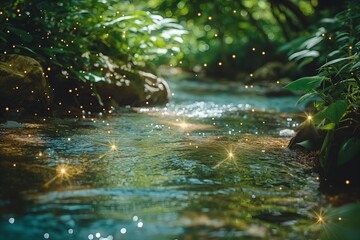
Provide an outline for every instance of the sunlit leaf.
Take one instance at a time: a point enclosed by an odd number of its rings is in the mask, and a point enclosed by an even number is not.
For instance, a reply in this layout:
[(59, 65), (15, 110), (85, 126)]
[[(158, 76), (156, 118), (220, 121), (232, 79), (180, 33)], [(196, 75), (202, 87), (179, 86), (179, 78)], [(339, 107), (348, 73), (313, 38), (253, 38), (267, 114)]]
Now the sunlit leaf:
[(312, 141), (308, 140), (303, 141), (298, 143), (295, 143), (300, 146), (301, 146), (307, 150), (310, 150), (314, 149), (314, 145)]
[(297, 52), (292, 54), (292, 55), (289, 56), (289, 60), (299, 59), (309, 57), (318, 57), (320, 55), (318, 51), (314, 50), (304, 50)]
[(126, 20), (133, 19), (136, 17), (134, 16), (122, 16), (124, 17), (120, 17), (113, 20), (109, 22), (104, 23), (105, 26), (107, 26), (115, 24)]
[(315, 46), (323, 40), (323, 37), (319, 36), (314, 36), (316, 37), (311, 38), (306, 41), (300, 46), (301, 48), (304, 47), (308, 49), (310, 49)]
[(325, 130), (333, 130), (335, 127), (336, 126), (335, 123), (330, 123), (325, 125), (321, 127), (320, 128), (320, 129)]
[(327, 64), (325, 64), (320, 67), (323, 68), (337, 63), (347, 60), (353, 59), (355, 57), (353, 56), (348, 56), (350, 57), (346, 57), (335, 59), (326, 63)]

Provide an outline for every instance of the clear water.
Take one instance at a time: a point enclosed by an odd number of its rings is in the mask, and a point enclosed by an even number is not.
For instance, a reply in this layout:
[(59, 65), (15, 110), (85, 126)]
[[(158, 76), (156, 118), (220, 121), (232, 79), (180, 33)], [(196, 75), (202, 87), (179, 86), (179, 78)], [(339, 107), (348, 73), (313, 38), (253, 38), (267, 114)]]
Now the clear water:
[(312, 229), (315, 222), (313, 213), (322, 203), (322, 198), (317, 189), (318, 183), (315, 175), (308, 171), (308, 167), (296, 162), (285, 147), (290, 138), (279, 136), (279, 130), (295, 127), (297, 117), (295, 105), (296, 97), (266, 98), (261, 95), (263, 89), (242, 89), (237, 86), (213, 83), (209, 84), (189, 81), (169, 81), (174, 93), (173, 99), (166, 107), (134, 109), (123, 109), (111, 115), (90, 119), (52, 119), (35, 123), (27, 122), (21, 124), (9, 123), (0, 126), (0, 239), (168, 239), (315, 239), (319, 234)]

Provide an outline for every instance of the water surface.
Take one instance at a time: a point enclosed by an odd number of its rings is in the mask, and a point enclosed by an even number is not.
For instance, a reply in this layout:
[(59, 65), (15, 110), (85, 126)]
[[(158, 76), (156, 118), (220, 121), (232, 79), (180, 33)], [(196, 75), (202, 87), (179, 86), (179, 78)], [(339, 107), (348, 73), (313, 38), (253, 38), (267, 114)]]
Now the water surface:
[(294, 129), (299, 121), (299, 109), (295, 107), (296, 97), (283, 97), (267, 98), (263, 96), (263, 89), (246, 89), (233, 84), (206, 83), (184, 81), (169, 81), (175, 96), (166, 107), (133, 109), (124, 108), (109, 116), (80, 119), (48, 119), (35, 122), (28, 121), (20, 124), (8, 123), (0, 127), (0, 235), (5, 239), (197, 239), (315, 239), (319, 234), (313, 230), (314, 212), (322, 203), (322, 198), (318, 192), (318, 183), (315, 175), (310, 172), (308, 167), (294, 161), (294, 157), (286, 148), (289, 138), (278, 133), (285, 129)]

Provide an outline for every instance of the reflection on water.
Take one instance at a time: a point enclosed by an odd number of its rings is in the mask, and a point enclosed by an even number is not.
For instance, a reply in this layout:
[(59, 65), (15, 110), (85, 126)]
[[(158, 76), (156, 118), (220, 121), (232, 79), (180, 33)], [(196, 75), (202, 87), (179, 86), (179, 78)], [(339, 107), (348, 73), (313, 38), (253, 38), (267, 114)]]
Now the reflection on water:
[(294, 104), (296, 97), (266, 99), (251, 92), (229, 90), (214, 84), (207, 85), (187, 81), (171, 82), (175, 95), (173, 101), (164, 108), (137, 109), (133, 111), (124, 110), (110, 116), (91, 119), (53, 119), (39, 123), (23, 123), (14, 127), (3, 125), (0, 129), (0, 185), (0, 233), (7, 239), (207, 239), (314, 239), (319, 235), (312, 227), (316, 222), (313, 211), (322, 205), (322, 198), (317, 191), (318, 183), (315, 175), (310, 173), (307, 167), (293, 160), (293, 156), (286, 149), (289, 138), (280, 136), (279, 132), (284, 129), (293, 129), (297, 124)]

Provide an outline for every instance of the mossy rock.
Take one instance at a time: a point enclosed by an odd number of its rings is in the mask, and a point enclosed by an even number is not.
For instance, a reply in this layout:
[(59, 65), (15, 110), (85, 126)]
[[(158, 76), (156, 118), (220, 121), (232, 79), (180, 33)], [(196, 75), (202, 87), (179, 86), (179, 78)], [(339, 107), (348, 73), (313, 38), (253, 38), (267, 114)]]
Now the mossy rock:
[(17, 112), (33, 113), (34, 112), (45, 112), (52, 103), (52, 93), (49, 85), (44, 75), (42, 67), (38, 61), (32, 58), (24, 56), (12, 54), (7, 55), (0, 55), (0, 113), (16, 111)]

